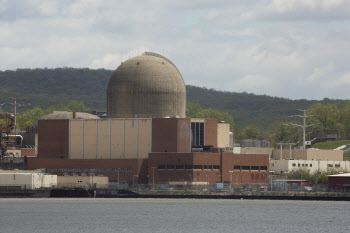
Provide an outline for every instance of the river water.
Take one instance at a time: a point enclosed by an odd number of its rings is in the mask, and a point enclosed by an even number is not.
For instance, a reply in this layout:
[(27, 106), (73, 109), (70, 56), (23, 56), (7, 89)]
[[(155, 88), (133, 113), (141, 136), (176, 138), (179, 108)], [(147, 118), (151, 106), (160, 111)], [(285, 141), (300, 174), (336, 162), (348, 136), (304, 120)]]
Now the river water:
[(0, 233), (29, 233), (73, 232), (77, 233), (98, 232), (138, 232), (142, 233), (155, 232), (199, 232), (203, 233), (216, 232), (266, 232), (270, 233), (277, 232), (304, 232), (313, 233), (328, 232), (337, 233), (350, 233), (350, 202), (322, 201), (287, 201), (265, 200), (224, 200), (162, 199), (51, 199), (0, 199)]

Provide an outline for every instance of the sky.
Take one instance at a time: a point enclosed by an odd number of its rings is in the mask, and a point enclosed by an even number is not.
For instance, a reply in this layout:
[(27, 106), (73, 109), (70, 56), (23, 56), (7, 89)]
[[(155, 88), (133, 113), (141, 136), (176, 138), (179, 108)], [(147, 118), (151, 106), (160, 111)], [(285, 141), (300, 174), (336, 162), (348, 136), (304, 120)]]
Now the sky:
[(159, 53), (172, 60), (181, 72), (186, 84), (234, 92), (244, 92), (296, 99), (350, 99), (350, 0), (186, 0), (120, 0), (116, 1), (90, 0), (21, 0), (0, 0), (0, 70), (14, 70), (20, 68), (49, 68), (66, 67), (99, 69), (100, 68), (115, 70), (123, 61), (147, 51)]

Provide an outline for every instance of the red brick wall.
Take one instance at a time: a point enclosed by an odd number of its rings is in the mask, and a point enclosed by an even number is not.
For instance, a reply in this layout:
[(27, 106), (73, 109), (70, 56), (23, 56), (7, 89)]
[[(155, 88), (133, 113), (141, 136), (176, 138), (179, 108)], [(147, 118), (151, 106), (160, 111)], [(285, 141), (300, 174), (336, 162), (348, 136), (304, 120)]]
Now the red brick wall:
[(67, 158), (69, 149), (69, 120), (38, 120), (38, 158)]
[(350, 185), (350, 177), (328, 177), (328, 182), (329, 186), (333, 187), (333, 188), (337, 187), (341, 189), (344, 189), (344, 184), (349, 185)]
[(175, 118), (156, 118), (152, 119), (152, 152), (176, 152), (177, 150), (177, 134), (176, 136), (177, 128), (177, 119)]
[(220, 183), (221, 181), (220, 170), (213, 170), (215, 169), (208, 170), (204, 169), (192, 170), (180, 169), (182, 170), (173, 169), (159, 170), (157, 165), (220, 165), (220, 154), (216, 153), (150, 153), (148, 162), (149, 182), (151, 185), (153, 181), (153, 171), (152, 167), (155, 167), (154, 171), (155, 183), (166, 183), (170, 181), (192, 181), (194, 178), (196, 182), (207, 182), (208, 179), (210, 183)]
[(215, 119), (205, 119), (204, 139), (204, 144), (207, 145), (211, 145), (215, 147), (217, 147), (217, 120)]
[[(133, 175), (138, 175), (138, 177), (133, 179), (139, 183), (148, 183), (147, 172), (147, 159), (83, 159), (68, 159), (46, 158), (28, 158), (26, 164), (26, 169), (28, 170), (42, 168), (130, 168), (133, 170), (129, 172), (119, 172), (119, 181), (128, 181), (131, 185)], [(94, 172), (95, 175), (102, 174), (109, 177), (111, 183), (118, 180), (118, 172)], [(53, 174), (61, 175), (65, 172), (53, 172)], [(74, 172), (81, 176), (81, 172)], [(71, 174), (73, 172), (67, 172)]]
[[(231, 173), (228, 171), (233, 171), (232, 176), (232, 184), (239, 183), (249, 184), (260, 183), (265, 183), (265, 175), (266, 177), (266, 183), (270, 182), (269, 181), (269, 155), (247, 154), (242, 154), (222, 153), (222, 168), (223, 172), (222, 173), (224, 181), (230, 182), (231, 178)], [(246, 171), (235, 171), (234, 168), (235, 165), (244, 166), (265, 166), (267, 167), (266, 171), (259, 171), (254, 170)]]
[(190, 152), (190, 119), (180, 118), (182, 119), (176, 118), (153, 118), (152, 121), (152, 152)]

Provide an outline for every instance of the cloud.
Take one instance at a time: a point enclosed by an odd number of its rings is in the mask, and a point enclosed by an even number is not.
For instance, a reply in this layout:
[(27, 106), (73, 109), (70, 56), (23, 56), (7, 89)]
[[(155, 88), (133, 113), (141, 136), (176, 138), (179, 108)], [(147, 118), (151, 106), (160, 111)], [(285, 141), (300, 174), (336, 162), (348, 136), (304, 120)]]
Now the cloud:
[(281, 0), (221, 1), (201, 0), (190, 1), (180, 0), (163, 1), (159, 0), (136, 1), (58, 0), (47, 1), (39, 0), (22, 1), (10, 0), (0, 0), (0, 69), (33, 68), (47, 67), (51, 68), (63, 66), (116, 69), (120, 62), (146, 51), (153, 51), (164, 55), (173, 61), (181, 72), (186, 83), (225, 91), (244, 91), (291, 98), (321, 99), (325, 97), (334, 98), (350, 98), (348, 92), (339, 92), (338, 88), (349, 89), (348, 62), (350, 58), (350, 30), (348, 26), (350, 1), (304, 0)]

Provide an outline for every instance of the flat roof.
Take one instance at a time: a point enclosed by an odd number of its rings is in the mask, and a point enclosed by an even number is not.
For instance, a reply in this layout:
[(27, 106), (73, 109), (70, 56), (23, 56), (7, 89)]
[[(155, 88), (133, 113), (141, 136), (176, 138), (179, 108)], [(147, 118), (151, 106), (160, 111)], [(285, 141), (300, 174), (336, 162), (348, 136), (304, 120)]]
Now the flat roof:
[(342, 174), (328, 175), (328, 177), (350, 177), (350, 173), (344, 173)]

